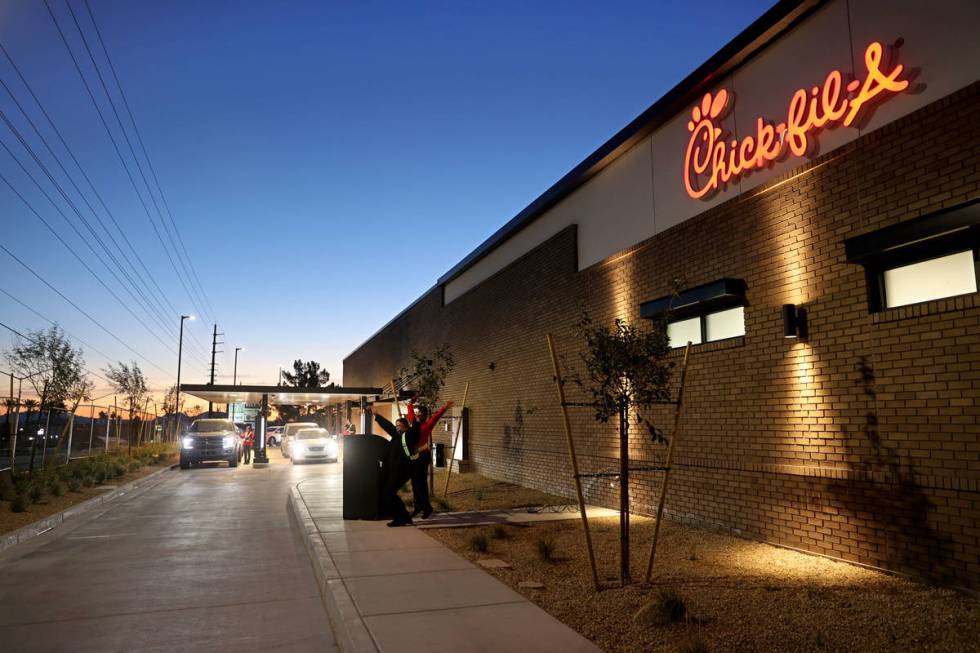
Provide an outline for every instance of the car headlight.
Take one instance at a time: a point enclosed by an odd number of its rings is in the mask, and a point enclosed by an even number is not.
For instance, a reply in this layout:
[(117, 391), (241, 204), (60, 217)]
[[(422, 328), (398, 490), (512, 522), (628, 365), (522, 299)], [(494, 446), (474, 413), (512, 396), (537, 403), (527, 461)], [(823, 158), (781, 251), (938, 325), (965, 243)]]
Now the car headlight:
[(325, 451), (332, 457), (336, 457), (338, 453), (338, 443), (334, 440), (328, 440), (325, 446)]
[(182, 445), (184, 449), (189, 449), (193, 448), (193, 438), (189, 437), (184, 437), (182, 440)]
[(223, 445), (225, 449), (233, 447), (234, 443), (234, 437), (232, 436), (225, 436), (223, 439)]

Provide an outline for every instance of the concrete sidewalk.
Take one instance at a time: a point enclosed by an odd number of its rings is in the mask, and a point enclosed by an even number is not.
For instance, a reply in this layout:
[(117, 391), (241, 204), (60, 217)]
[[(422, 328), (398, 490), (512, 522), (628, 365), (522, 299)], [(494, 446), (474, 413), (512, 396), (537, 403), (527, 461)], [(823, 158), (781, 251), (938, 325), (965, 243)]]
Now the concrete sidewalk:
[(342, 520), (341, 490), (342, 474), (301, 481), (291, 494), (290, 505), (310, 553), (325, 606), (331, 616), (338, 646), (342, 651), (400, 653), (417, 651), (453, 653), (498, 651), (592, 653), (600, 651), (593, 644), (479, 568), (415, 528), (387, 528), (385, 522), (349, 521)]

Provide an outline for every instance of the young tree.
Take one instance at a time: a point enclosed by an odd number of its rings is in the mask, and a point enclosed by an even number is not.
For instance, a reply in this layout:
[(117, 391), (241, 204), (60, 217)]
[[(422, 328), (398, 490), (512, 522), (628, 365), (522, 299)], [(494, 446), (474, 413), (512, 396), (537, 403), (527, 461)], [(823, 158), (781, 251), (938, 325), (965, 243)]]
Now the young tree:
[(146, 395), (148, 390), (145, 378), (137, 362), (132, 361), (131, 366), (119, 361), (118, 366), (111, 364), (104, 370), (106, 376), (113, 385), (114, 390), (127, 398), (129, 405), (129, 420), (130, 424), (129, 445), (129, 452), (132, 452), (134, 422), (134, 414), (137, 407)]
[[(319, 363), (311, 360), (306, 362), (297, 358), (293, 363), (293, 372), (283, 371), (282, 375), (286, 386), (307, 388), (336, 387), (334, 383), (329, 383), (330, 373), (322, 369)], [(287, 421), (298, 419), (300, 415), (300, 406), (279, 406), (279, 414)], [(306, 413), (311, 414), (308, 406)]]
[(582, 357), (589, 383), (596, 420), (605, 423), (615, 416), (619, 419), (620, 451), (620, 569), (621, 581), (624, 585), (630, 581), (629, 526), (629, 432), (631, 415), (637, 424), (644, 424), (655, 441), (664, 442), (662, 435), (642, 413), (657, 404), (669, 401), (671, 396), (670, 383), (673, 362), (666, 359), (670, 351), (665, 322), (655, 322), (652, 330), (644, 332), (622, 320), (616, 318), (613, 328), (595, 325), (586, 313), (577, 325), (586, 342), (586, 350)]
[(287, 386), (316, 388), (326, 386), (330, 378), (330, 374), (327, 370), (322, 370), (319, 363), (311, 360), (305, 362), (300, 359), (296, 359), (293, 363), (293, 372), (284, 371), (282, 374)]
[(415, 351), (411, 352), (409, 366), (402, 368), (399, 372), (400, 379), (399, 384), (402, 388), (411, 386), (418, 394), (417, 403), (433, 412), (437, 407), (442, 389), (446, 383), (446, 379), (455, 366), (455, 360), (448, 344), (444, 344), (435, 350), (431, 356), (423, 356)]
[[(46, 331), (28, 331), (24, 342), (15, 346), (4, 355), (15, 376), (24, 377), (32, 386), (40, 398), (38, 417), (38, 424), (41, 419), (41, 412), (64, 404), (71, 399), (73, 390), (78, 388), (83, 379), (83, 351), (79, 348), (75, 348), (58, 325), (54, 325)], [(33, 472), (36, 445), (37, 439), (32, 444), (29, 473)]]

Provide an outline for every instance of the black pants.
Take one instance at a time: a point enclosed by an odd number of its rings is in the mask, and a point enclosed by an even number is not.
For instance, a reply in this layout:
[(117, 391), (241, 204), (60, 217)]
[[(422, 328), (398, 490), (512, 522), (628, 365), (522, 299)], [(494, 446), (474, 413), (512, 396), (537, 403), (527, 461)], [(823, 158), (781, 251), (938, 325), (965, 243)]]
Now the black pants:
[(384, 500), (383, 504), (386, 514), (397, 522), (408, 523), (411, 519), (402, 499), (398, 496), (398, 492), (411, 476), (411, 468), (407, 459), (403, 462), (389, 459), (386, 463), (385, 482), (383, 493)]
[(243, 449), (244, 464), (250, 464), (252, 449), (253, 447), (246, 445)]
[(431, 463), (431, 451), (427, 451), (419, 455), (416, 460), (411, 461), (411, 481), (414, 505), (417, 510), (428, 512), (432, 511), (429, 493), (428, 480), (428, 474)]

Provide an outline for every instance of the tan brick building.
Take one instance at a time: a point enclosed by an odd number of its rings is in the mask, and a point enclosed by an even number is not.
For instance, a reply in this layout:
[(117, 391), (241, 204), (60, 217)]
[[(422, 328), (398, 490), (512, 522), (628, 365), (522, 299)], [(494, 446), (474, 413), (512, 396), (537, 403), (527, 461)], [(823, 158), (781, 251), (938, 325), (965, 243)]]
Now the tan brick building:
[[(445, 396), (460, 398), (464, 382), (471, 382), (465, 456), (481, 473), (570, 496), (573, 488), (545, 339), (552, 332), (571, 371), (577, 367), (583, 344), (574, 327), (583, 307), (598, 322), (620, 317), (637, 323), (676, 289), (687, 306), (670, 320), (673, 340), (694, 340), (674, 484), (666, 504), (671, 518), (972, 589), (980, 588), (980, 300), (977, 290), (980, 201), (980, 48), (970, 32), (980, 23), (976, 2), (781, 2), (515, 218), (344, 361), (344, 384), (381, 387), (414, 350), (426, 351), (448, 342), (458, 361)], [(781, 155), (749, 172), (733, 173), (732, 158), (697, 166), (697, 131), (706, 120), (729, 157), (761, 151), (760, 128), (771, 123), (784, 140), (809, 139), (802, 157), (780, 140)], [(618, 425), (596, 423), (587, 409), (576, 411), (574, 425), (583, 471), (611, 471), (618, 467)], [(893, 72), (908, 87), (879, 93), (848, 124), (794, 125), (792, 98), (798, 89), (820, 117), (859, 99), (869, 78), (876, 83)], [(653, 511), (660, 472), (639, 472), (630, 481), (637, 511)], [(664, 449), (637, 432), (630, 451), (637, 464), (661, 460)], [(588, 501), (615, 507), (618, 489), (606, 479), (586, 483)], [(805, 337), (784, 337), (783, 305), (806, 312)], [(831, 72), (841, 71), (838, 101)], [(883, 44), (876, 64), (873, 43)]]

